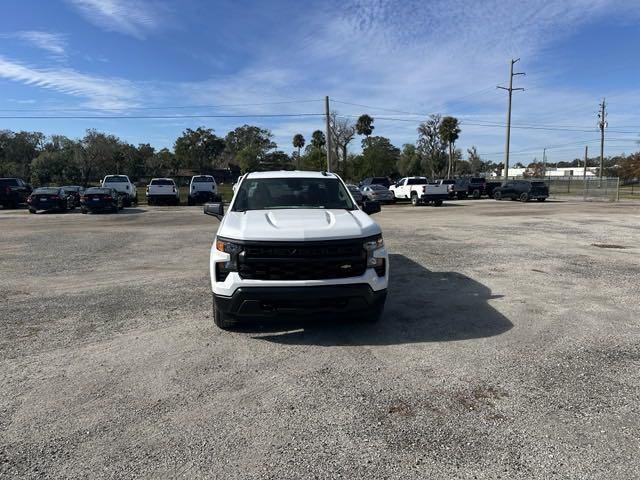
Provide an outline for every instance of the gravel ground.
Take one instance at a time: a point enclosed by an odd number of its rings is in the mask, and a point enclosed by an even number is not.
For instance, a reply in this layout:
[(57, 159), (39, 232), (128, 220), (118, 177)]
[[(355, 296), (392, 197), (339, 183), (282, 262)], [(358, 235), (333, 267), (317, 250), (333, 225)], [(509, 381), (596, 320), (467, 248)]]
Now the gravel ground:
[(391, 205), (378, 214), (391, 255), (391, 285), (385, 314), (379, 325), (310, 321), (245, 325), (238, 332), (223, 332), (212, 326), (207, 256), (218, 222), (192, 207), (127, 209), (116, 215), (45, 214), (34, 216), (21, 211), (0, 211), (0, 478), (300, 478), (631, 479), (640, 478), (640, 205), (585, 203), (574, 202), (521, 203), (486, 201), (452, 202), (442, 208)]

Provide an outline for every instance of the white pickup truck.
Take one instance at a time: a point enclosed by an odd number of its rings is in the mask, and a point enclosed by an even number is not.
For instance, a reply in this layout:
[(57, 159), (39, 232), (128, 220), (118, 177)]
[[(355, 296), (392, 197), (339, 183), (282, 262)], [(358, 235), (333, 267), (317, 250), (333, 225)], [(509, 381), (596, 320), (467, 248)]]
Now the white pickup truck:
[(390, 186), (389, 189), (394, 195), (396, 199), (407, 199), (411, 200), (412, 205), (416, 206), (424, 204), (431, 204), (435, 206), (441, 206), (444, 200), (449, 199), (449, 194), (447, 185), (440, 185), (428, 182), (427, 177), (404, 177), (395, 184)]
[(123, 206), (127, 207), (138, 204), (137, 190), (135, 185), (130, 180), (128, 176), (124, 175), (106, 175), (101, 184), (101, 188), (111, 188), (120, 194), (123, 199)]
[(368, 215), (381, 211), (378, 202), (366, 202), (360, 210), (343, 182), (336, 174), (324, 172), (279, 171), (249, 173), (240, 178), (228, 211), (224, 212), (222, 203), (206, 203), (203, 211), (221, 220), (211, 251), (210, 260), (211, 287), (213, 294), (213, 319), (217, 326), (224, 329), (231, 328), (237, 320), (245, 318), (271, 318), (284, 315), (306, 316), (310, 314), (321, 314), (326, 319), (340, 314), (373, 322), (381, 316), (387, 294), (389, 263), (380, 228)]
[(150, 205), (165, 203), (166, 204), (179, 205), (179, 190), (172, 178), (153, 178), (147, 187), (146, 193), (147, 197), (147, 203)]

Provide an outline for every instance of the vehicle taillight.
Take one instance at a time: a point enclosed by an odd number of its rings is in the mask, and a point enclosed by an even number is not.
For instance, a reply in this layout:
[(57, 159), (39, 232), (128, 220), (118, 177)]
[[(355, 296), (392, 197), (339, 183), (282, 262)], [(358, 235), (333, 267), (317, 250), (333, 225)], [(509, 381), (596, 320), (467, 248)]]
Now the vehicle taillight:
[(112, 196), (108, 195), (104, 197), (106, 200), (112, 200)]
[(33, 197), (29, 196), (26, 201), (28, 202), (26, 203), (30, 203), (32, 202), (32, 198)]
[(175, 193), (176, 192), (176, 188), (174, 186), (173, 188), (173, 192)]
[(83, 195), (83, 196), (80, 197), (80, 198), (82, 201), (86, 201), (87, 199), (87, 197)]
[(56, 195), (54, 195), (49, 198), (52, 200), (58, 200), (60, 197)]
[(427, 192), (426, 191), (426, 186), (423, 186), (422, 189), (423, 193)]

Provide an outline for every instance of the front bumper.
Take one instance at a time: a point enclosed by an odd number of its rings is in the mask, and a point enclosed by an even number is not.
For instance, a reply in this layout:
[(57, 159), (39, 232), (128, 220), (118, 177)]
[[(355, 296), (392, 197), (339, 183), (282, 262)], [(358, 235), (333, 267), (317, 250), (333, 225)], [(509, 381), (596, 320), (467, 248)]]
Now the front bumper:
[(332, 285), (309, 287), (242, 287), (237, 289), (232, 296), (214, 295), (216, 307), (224, 313), (236, 316), (270, 316), (300, 313), (340, 313), (361, 312), (374, 307), (384, 305), (387, 293), (386, 289), (375, 291), (367, 284), (353, 284), (349, 285)]

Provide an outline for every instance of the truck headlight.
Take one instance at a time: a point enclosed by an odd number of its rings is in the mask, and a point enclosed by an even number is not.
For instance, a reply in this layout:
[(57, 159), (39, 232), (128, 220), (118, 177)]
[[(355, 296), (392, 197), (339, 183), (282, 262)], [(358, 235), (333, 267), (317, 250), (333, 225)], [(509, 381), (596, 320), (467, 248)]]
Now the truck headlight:
[(367, 268), (373, 268), (380, 277), (384, 276), (386, 269), (386, 262), (384, 258), (378, 258), (374, 257), (374, 252), (384, 246), (383, 236), (379, 233), (378, 235), (365, 239), (363, 246), (367, 254)]
[(216, 250), (227, 253), (231, 255), (236, 255), (242, 251), (242, 246), (238, 244), (228, 241), (229, 240), (216, 239)]
[(231, 258), (227, 261), (216, 262), (216, 281), (221, 282), (225, 281), (229, 273), (238, 271), (238, 255), (243, 251), (242, 245), (237, 244), (229, 241), (228, 240), (216, 239), (215, 245), (217, 250), (229, 254)]

